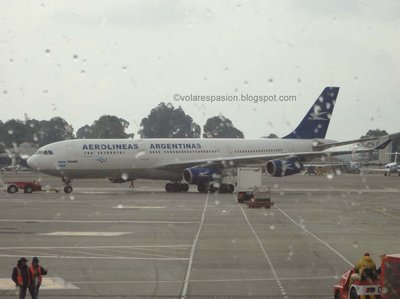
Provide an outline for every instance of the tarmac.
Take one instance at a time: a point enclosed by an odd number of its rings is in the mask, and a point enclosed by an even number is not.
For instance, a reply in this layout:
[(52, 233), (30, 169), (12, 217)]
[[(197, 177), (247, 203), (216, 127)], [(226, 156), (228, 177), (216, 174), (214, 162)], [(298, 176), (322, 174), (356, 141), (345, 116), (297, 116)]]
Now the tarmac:
[[(379, 265), (382, 253), (400, 253), (400, 196), (400, 177), (394, 176), (345, 174), (336, 176), (315, 176), (297, 175), (281, 178), (265, 177), (265, 184), (271, 186), (274, 207), (270, 209), (250, 209), (244, 204), (237, 203), (235, 194), (199, 194), (192, 185), (188, 193), (168, 193), (163, 190), (165, 182), (137, 180), (134, 189), (129, 189), (129, 184), (113, 184), (105, 180), (73, 180), (74, 192), (70, 194), (52, 191), (28, 194), (0, 192), (0, 298), (16, 298), (14, 285), (10, 278), (12, 270), (19, 258), (23, 256), (31, 260), (33, 256), (39, 257), (41, 265), (49, 271), (40, 291), (40, 298), (267, 298), (333, 298), (333, 285), (338, 282), (340, 275), (352, 267), (366, 250)], [(16, 180), (39, 180), (47, 189), (62, 188), (60, 179), (29, 172), (21, 172), (17, 174), (6, 173), (0, 174), (0, 183)]]

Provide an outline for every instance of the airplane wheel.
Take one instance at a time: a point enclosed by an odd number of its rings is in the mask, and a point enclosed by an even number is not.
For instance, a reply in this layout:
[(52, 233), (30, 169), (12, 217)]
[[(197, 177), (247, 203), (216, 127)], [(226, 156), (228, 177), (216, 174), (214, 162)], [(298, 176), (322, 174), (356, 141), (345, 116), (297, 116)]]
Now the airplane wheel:
[(184, 192), (188, 192), (189, 190), (189, 185), (185, 183), (186, 184), (181, 184), (181, 191)]
[(73, 190), (72, 186), (68, 186), (70, 185), (64, 187), (64, 192), (67, 193), (71, 193)]
[(181, 192), (181, 185), (178, 183), (172, 183), (171, 185), (172, 187), (172, 191), (170, 192)]
[(168, 192), (173, 192), (173, 184), (171, 183), (167, 183), (165, 186), (165, 190)]
[(16, 193), (18, 191), (18, 187), (14, 185), (10, 185), (7, 189), (7, 192), (10, 193)]
[(214, 193), (218, 190), (212, 183), (209, 187), (209, 191), (210, 193)]
[(234, 191), (234, 185), (233, 184), (230, 184), (226, 185), (226, 192), (229, 193), (233, 193)]

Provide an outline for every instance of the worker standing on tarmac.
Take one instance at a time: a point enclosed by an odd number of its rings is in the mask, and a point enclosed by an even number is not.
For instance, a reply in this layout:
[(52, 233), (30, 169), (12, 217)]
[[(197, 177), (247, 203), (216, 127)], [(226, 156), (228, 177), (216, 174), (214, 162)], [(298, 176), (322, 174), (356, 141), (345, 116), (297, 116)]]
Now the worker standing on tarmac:
[(31, 295), (32, 299), (38, 299), (39, 289), (41, 285), (42, 281), (42, 275), (47, 275), (47, 270), (40, 266), (39, 264), (39, 260), (37, 257), (33, 257), (31, 265), (29, 268), (29, 291)]
[(370, 253), (366, 252), (363, 257), (359, 260), (355, 266), (355, 269), (358, 270), (358, 273), (360, 276), (362, 280), (364, 276), (366, 278), (371, 278), (371, 275), (376, 275), (376, 266), (369, 254)]
[(28, 269), (27, 264), (26, 265), (27, 259), (23, 257), (22, 258), (18, 260), (17, 265), (13, 270), (11, 279), (15, 282), (19, 298), (20, 299), (25, 299), (26, 293), (28, 287), (29, 281)]

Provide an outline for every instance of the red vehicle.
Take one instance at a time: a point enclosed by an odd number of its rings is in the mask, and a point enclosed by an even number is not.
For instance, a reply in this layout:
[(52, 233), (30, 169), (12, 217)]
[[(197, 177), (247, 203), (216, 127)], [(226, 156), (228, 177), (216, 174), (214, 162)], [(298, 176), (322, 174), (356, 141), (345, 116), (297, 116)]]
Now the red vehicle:
[(338, 284), (334, 286), (334, 299), (396, 299), (400, 298), (400, 254), (391, 254), (385, 256), (382, 260), (381, 268), (377, 277), (370, 279), (361, 279), (352, 281), (351, 275), (355, 273), (353, 269), (346, 272), (341, 276)]
[(42, 187), (41, 186), (38, 182), (32, 181), (33, 182), (23, 181), (15, 182), (7, 182), (4, 187), (7, 192), (10, 193), (15, 193), (19, 191), (19, 190), (23, 190), (24, 193), (31, 193), (37, 191), (42, 191)]

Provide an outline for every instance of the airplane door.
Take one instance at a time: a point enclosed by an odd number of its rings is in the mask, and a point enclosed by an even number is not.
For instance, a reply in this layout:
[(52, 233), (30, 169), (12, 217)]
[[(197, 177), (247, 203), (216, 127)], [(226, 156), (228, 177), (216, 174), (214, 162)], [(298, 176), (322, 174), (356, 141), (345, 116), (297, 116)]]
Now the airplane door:
[(141, 161), (148, 161), (149, 159), (149, 155), (148, 150), (146, 145), (143, 141), (139, 141), (138, 143), (139, 149), (138, 153), (136, 154), (136, 158)]
[(69, 160), (73, 161), (77, 161), (78, 159), (78, 154), (76, 150), (76, 147), (72, 144), (70, 144), (65, 147), (67, 147), (68, 159)]

